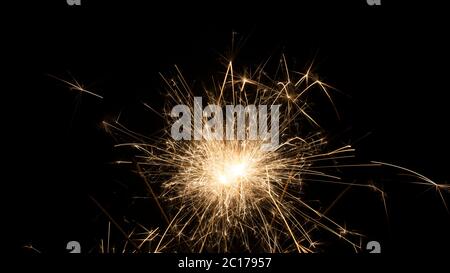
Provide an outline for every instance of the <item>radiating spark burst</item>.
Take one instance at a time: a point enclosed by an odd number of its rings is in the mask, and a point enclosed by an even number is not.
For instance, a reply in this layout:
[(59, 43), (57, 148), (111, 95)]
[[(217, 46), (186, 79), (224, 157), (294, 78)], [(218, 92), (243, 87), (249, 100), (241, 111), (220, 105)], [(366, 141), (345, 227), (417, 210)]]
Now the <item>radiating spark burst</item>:
[[(284, 56), (275, 78), (271, 78), (261, 66), (253, 73), (238, 75), (231, 62), (227, 66), (226, 72), (223, 80), (204, 90), (208, 103), (224, 107), (228, 105), (268, 105), (281, 104), (279, 144), (274, 151), (261, 151), (262, 140), (207, 140), (175, 141), (170, 137), (170, 130), (173, 120), (170, 116), (170, 107), (180, 104), (188, 105), (192, 113), (194, 109), (194, 93), (178, 69), (173, 78), (162, 77), (168, 89), (168, 101), (165, 116), (167, 124), (165, 135), (156, 140), (143, 141), (142, 137), (125, 128), (117, 121), (113, 124), (105, 122), (106, 129), (115, 129), (141, 140), (133, 143), (124, 143), (116, 146), (131, 146), (140, 151), (138, 166), (168, 223), (158, 245), (162, 245), (167, 240), (176, 238), (180, 245), (193, 252), (210, 251), (224, 252), (241, 250), (250, 251), (277, 252), (294, 251), (303, 253), (314, 252), (318, 243), (312, 234), (319, 229), (327, 231), (344, 240), (357, 250), (359, 246), (360, 234), (352, 232), (326, 216), (325, 212), (315, 208), (302, 198), (302, 187), (304, 183), (322, 182), (355, 185), (341, 181), (339, 177), (333, 174), (333, 168), (340, 167), (336, 160), (352, 157), (353, 148), (347, 145), (331, 150), (327, 149), (327, 142), (317, 121), (312, 117), (310, 107), (306, 100), (308, 93), (320, 91), (328, 98), (334, 108), (329, 91), (331, 87), (314, 77), (309, 68), (306, 73), (289, 72)], [(157, 198), (153, 189), (156, 185), (162, 187), (162, 194)], [(161, 251), (157, 245), (155, 252)], [(374, 185), (359, 185), (370, 187)]]
[[(379, 193), (387, 213), (384, 190), (371, 183), (346, 182), (332, 172), (336, 169), (346, 167), (384, 166), (403, 171), (414, 179), (413, 183), (434, 188), (448, 210), (443, 192), (450, 192), (449, 184), (439, 184), (419, 173), (395, 164), (373, 161), (369, 164), (343, 164), (338, 162), (353, 157), (353, 148), (347, 145), (330, 150), (318, 122), (311, 117), (312, 110), (307, 101), (308, 93), (319, 90), (333, 103), (329, 92), (330, 86), (317, 79), (311, 72), (311, 66), (306, 73), (289, 72), (284, 56), (274, 78), (269, 77), (261, 65), (254, 73), (236, 74), (231, 61), (228, 65), (223, 81), (214, 84), (212, 88), (203, 90), (210, 103), (222, 106), (230, 104), (282, 104), (280, 130), (281, 144), (272, 152), (260, 151), (261, 141), (174, 141), (169, 134), (172, 119), (168, 111), (163, 115), (145, 103), (143, 104), (168, 122), (165, 134), (156, 139), (144, 136), (130, 130), (120, 124), (118, 119), (112, 124), (104, 122), (105, 128), (110, 132), (117, 131), (136, 140), (132, 143), (123, 143), (115, 146), (132, 146), (140, 152), (135, 159), (116, 161), (121, 164), (134, 164), (137, 160), (137, 168), (167, 224), (165, 228), (148, 228), (138, 223), (129, 233), (93, 198), (91, 198), (109, 219), (107, 239), (100, 242), (100, 252), (109, 253), (119, 251), (123, 253), (177, 251), (193, 252), (210, 251), (224, 252), (241, 250), (264, 252), (314, 252), (322, 243), (315, 235), (320, 228), (345, 241), (356, 250), (360, 249), (362, 235), (351, 231), (326, 216), (328, 212), (351, 187), (367, 188)], [(324, 209), (317, 209), (303, 195), (303, 184), (328, 183), (348, 186)], [(192, 111), (194, 93), (177, 67), (177, 74), (171, 78), (163, 77), (168, 90), (167, 110), (174, 104), (188, 104)], [(126, 239), (119, 245), (110, 245), (111, 223)], [(101, 98), (103, 97), (85, 89), (78, 82), (72, 83), (61, 79), (74, 90)], [(158, 194), (153, 188), (162, 188), (162, 194)], [(29, 245), (23, 247), (40, 252)]]

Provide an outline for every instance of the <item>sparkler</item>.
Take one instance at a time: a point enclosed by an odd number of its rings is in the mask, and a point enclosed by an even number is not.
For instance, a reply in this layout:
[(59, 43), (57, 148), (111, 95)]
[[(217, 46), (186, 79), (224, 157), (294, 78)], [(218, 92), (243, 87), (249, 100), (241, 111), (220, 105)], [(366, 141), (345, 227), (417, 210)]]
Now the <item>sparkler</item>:
[[(184, 251), (200, 252), (205, 251), (225, 252), (234, 251), (284, 252), (291, 251), (306, 253), (315, 251), (317, 243), (313, 235), (315, 230), (322, 229), (344, 240), (356, 249), (360, 247), (357, 240), (351, 237), (360, 235), (351, 232), (325, 215), (302, 198), (302, 187), (304, 183), (322, 182), (347, 184), (329, 171), (334, 167), (340, 167), (334, 161), (352, 156), (353, 148), (348, 145), (327, 151), (327, 142), (318, 123), (309, 112), (309, 105), (306, 99), (309, 93), (318, 91), (328, 98), (334, 108), (329, 91), (331, 87), (313, 76), (309, 68), (306, 73), (290, 72), (283, 56), (276, 78), (272, 78), (260, 66), (254, 73), (238, 74), (230, 61), (227, 67), (223, 80), (204, 90), (204, 94), (210, 103), (223, 107), (227, 105), (281, 105), (279, 132), (280, 143), (271, 151), (260, 150), (264, 140), (213, 140), (204, 138), (200, 140), (174, 140), (170, 135), (170, 127), (173, 121), (169, 113), (172, 106), (181, 104), (186, 105), (194, 113), (194, 93), (178, 68), (175, 77), (162, 77), (167, 88), (168, 102), (164, 117), (167, 123), (165, 134), (158, 140), (117, 144), (117, 146), (131, 146), (139, 150), (138, 163), (139, 169), (168, 224), (154, 251), (158, 252), (166, 240), (177, 241)], [(118, 130), (129, 135), (137, 136), (118, 122), (113, 124), (104, 122), (107, 128)], [(154, 192), (153, 187), (162, 187), (162, 195), (156, 196)], [(250, 126), (248, 121), (244, 130), (249, 134)], [(333, 167), (319, 167), (324, 163)], [(192, 121), (192, 129), (197, 130)], [(296, 128), (300, 122), (302, 128)]]

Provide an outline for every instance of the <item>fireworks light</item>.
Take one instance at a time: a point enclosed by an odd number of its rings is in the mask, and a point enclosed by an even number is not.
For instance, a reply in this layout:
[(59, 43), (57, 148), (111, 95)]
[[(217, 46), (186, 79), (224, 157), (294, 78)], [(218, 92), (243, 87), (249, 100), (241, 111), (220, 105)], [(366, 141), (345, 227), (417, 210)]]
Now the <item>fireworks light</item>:
[[(119, 160), (120, 164), (135, 164), (162, 216), (166, 223), (164, 227), (149, 228), (139, 224), (130, 232), (125, 231), (97, 201), (93, 200), (109, 218), (107, 243), (101, 240), (100, 252), (112, 252), (110, 245), (111, 221), (126, 239), (122, 251), (141, 252), (240, 252), (291, 252), (308, 253), (320, 251), (320, 232), (327, 233), (351, 246), (357, 252), (361, 250), (364, 235), (350, 230), (327, 215), (330, 208), (334, 206), (342, 194), (338, 195), (328, 207), (318, 206), (305, 195), (304, 186), (319, 183), (325, 186), (334, 184), (348, 187), (367, 188), (379, 194), (387, 213), (384, 191), (372, 183), (347, 182), (339, 176), (339, 169), (349, 167), (385, 166), (404, 172), (416, 179), (415, 183), (432, 187), (437, 191), (445, 206), (445, 198), (441, 191), (449, 191), (448, 185), (439, 184), (418, 173), (403, 167), (383, 162), (373, 161), (367, 164), (353, 163), (354, 149), (349, 145), (331, 147), (319, 122), (313, 116), (314, 109), (308, 101), (310, 94), (318, 93), (326, 98), (337, 113), (330, 92), (333, 88), (321, 81), (311, 72), (311, 67), (304, 73), (289, 71), (284, 55), (272, 78), (261, 65), (252, 73), (237, 73), (231, 61), (227, 64), (223, 79), (199, 90), (192, 89), (178, 68), (172, 77), (161, 76), (167, 90), (166, 108), (162, 115), (145, 102), (144, 105), (164, 119), (166, 125), (163, 133), (158, 138), (148, 138), (128, 129), (117, 120), (112, 123), (103, 121), (106, 131), (134, 140), (117, 144), (116, 148), (134, 148), (137, 152), (132, 160)], [(238, 131), (239, 122), (232, 118), (232, 127), (208, 128), (210, 117), (201, 111), (200, 120), (190, 119), (188, 132), (193, 132), (187, 139), (174, 139), (171, 129), (176, 117), (171, 112), (175, 105), (186, 105), (191, 113), (196, 113), (202, 106), (197, 99), (204, 97), (209, 104), (225, 109), (229, 105), (253, 106), (258, 105), (280, 105), (278, 120), (262, 118), (261, 113), (257, 119), (269, 123), (265, 131), (279, 127), (276, 133), (277, 144), (269, 150), (261, 148), (271, 140), (265, 135), (261, 138), (251, 137), (253, 128), (251, 112), (246, 114), (243, 124), (245, 138), (233, 135), (231, 139), (218, 139), (211, 137), (219, 128), (220, 134)], [(85, 89), (78, 82), (72, 83), (62, 80), (74, 90), (93, 95), (99, 98), (103, 97)]]

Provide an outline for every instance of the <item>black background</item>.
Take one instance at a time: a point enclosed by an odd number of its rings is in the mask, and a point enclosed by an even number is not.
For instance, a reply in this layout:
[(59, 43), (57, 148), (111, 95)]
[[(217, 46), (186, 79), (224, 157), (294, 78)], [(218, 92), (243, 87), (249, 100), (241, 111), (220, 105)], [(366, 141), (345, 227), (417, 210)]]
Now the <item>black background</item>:
[[(195, 82), (209, 81), (209, 73), (223, 68), (222, 63), (230, 48), (232, 32), (236, 32), (238, 51), (236, 61), (245, 64), (257, 64), (271, 56), (277, 59), (283, 51), (291, 67), (303, 72), (314, 59), (314, 69), (324, 81), (336, 87), (348, 96), (336, 95), (336, 103), (342, 118), (340, 122), (332, 119), (324, 121), (332, 137), (343, 143), (354, 143), (361, 163), (376, 160), (398, 164), (423, 174), (440, 183), (448, 183), (448, 83), (449, 43), (446, 37), (450, 20), (438, 12), (443, 8), (429, 5), (413, 6), (409, 3), (394, 7), (384, 1), (381, 7), (368, 6), (363, 0), (346, 3), (275, 1), (271, 3), (241, 3), (232, 1), (200, 4), (162, 3), (141, 4), (122, 1), (116, 3), (82, 0), (82, 5), (70, 7), (63, 0), (50, 4), (22, 2), (8, 10), (2, 20), (3, 67), (2, 112), (4, 145), (2, 207), (5, 211), (3, 222), (13, 243), (9, 252), (27, 253), (23, 246), (31, 243), (43, 253), (64, 253), (66, 241), (79, 240), (86, 251), (96, 252), (100, 238), (105, 238), (108, 220), (88, 197), (93, 195), (121, 222), (124, 216), (151, 224), (160, 221), (150, 200), (135, 201), (131, 196), (142, 195), (139, 179), (129, 170), (109, 164), (119, 157), (111, 147), (117, 142), (102, 128), (102, 120), (112, 121), (122, 112), (121, 123), (145, 135), (160, 129), (158, 117), (142, 107), (142, 101), (161, 108), (163, 90), (158, 73), (170, 71), (174, 63), (179, 66), (188, 80)], [(349, 227), (367, 234), (368, 239), (381, 241), (384, 253), (448, 253), (450, 217), (436, 192), (421, 186), (404, 183), (412, 180), (396, 175), (398, 171), (387, 169), (374, 171), (374, 183), (383, 184), (388, 196), (388, 220), (378, 195), (368, 192), (354, 193), (338, 206), (335, 216)], [(48, 74), (71, 80), (71, 74), (88, 88), (104, 96), (104, 100), (68, 90), (64, 84), (52, 78)], [(342, 249), (325, 244), (323, 249), (338, 252)]]

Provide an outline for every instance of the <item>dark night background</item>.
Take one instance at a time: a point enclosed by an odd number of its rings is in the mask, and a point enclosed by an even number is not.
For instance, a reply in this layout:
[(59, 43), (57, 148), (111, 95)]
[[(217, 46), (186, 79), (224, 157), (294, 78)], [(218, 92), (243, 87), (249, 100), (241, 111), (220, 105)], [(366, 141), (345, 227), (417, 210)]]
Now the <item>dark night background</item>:
[[(398, 164), (416, 171), (440, 183), (449, 183), (448, 83), (449, 45), (447, 37), (450, 20), (439, 13), (442, 8), (437, 6), (411, 6), (407, 4), (392, 7), (386, 0), (381, 7), (368, 6), (363, 0), (343, 4), (307, 1), (275, 1), (265, 4), (249, 4), (229, 2), (197, 4), (153, 3), (146, 5), (121, 1), (113, 4), (107, 1), (82, 1), (81, 7), (69, 7), (63, 0), (45, 4), (16, 4), (2, 20), (3, 69), (2, 100), (2, 119), (5, 171), (2, 182), (3, 221), (14, 253), (27, 253), (23, 246), (30, 243), (44, 253), (65, 253), (65, 244), (72, 239), (80, 241), (85, 252), (93, 251), (107, 231), (107, 219), (88, 197), (93, 195), (121, 222), (124, 217), (152, 225), (160, 221), (151, 201), (131, 199), (135, 195), (144, 196), (142, 182), (130, 169), (109, 164), (122, 156), (111, 148), (116, 141), (102, 129), (102, 120), (113, 120), (122, 112), (121, 122), (136, 131), (147, 135), (161, 128), (161, 120), (141, 105), (143, 100), (158, 108), (164, 103), (160, 94), (163, 90), (158, 72), (168, 73), (176, 63), (190, 82), (210, 82), (210, 72), (221, 69), (222, 55), (228, 52), (231, 42), (231, 32), (235, 32), (240, 49), (235, 56), (238, 64), (257, 64), (271, 56), (276, 60), (284, 52), (291, 68), (303, 72), (314, 58), (314, 69), (323, 80), (349, 96), (334, 95), (342, 120), (324, 118), (325, 126), (337, 143), (355, 143), (359, 162), (375, 160)], [(383, 252), (395, 255), (401, 253), (447, 253), (450, 242), (450, 217), (435, 190), (403, 182), (412, 180), (397, 175), (395, 170), (387, 168), (382, 170), (367, 169), (355, 171), (358, 176), (370, 177), (369, 171), (374, 172), (374, 184), (383, 184), (388, 196), (389, 219), (385, 217), (383, 207), (378, 195), (370, 191), (353, 192), (338, 205), (333, 213), (340, 222), (367, 235), (369, 240), (381, 241)], [(91, 90), (104, 96), (105, 100), (72, 91), (48, 74), (68, 79), (72, 76)], [(324, 244), (324, 251), (339, 252), (341, 248)]]

